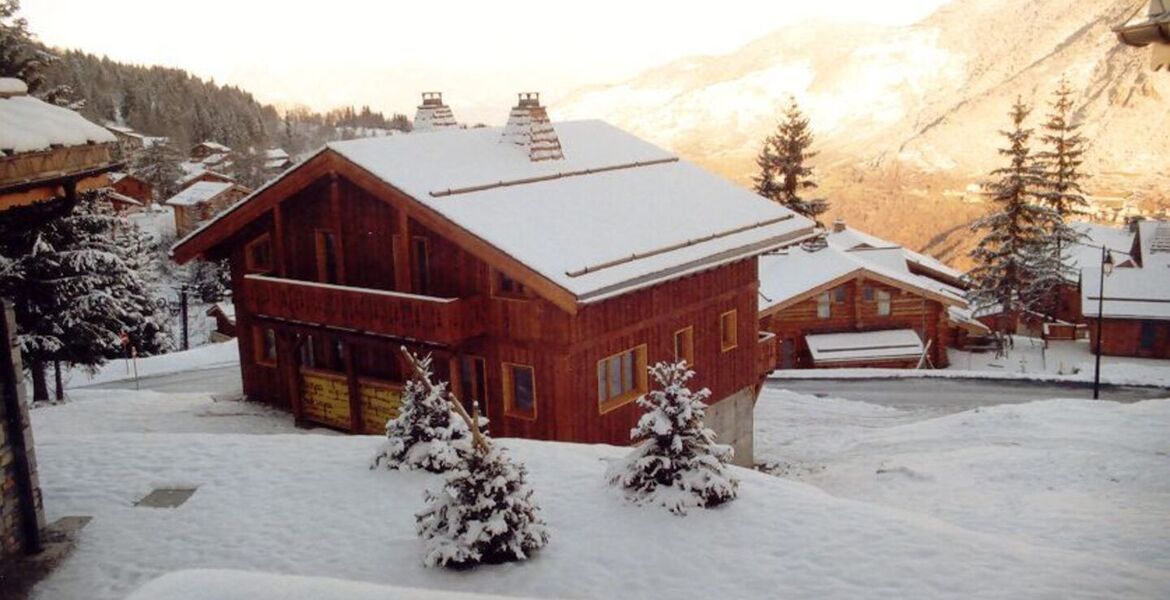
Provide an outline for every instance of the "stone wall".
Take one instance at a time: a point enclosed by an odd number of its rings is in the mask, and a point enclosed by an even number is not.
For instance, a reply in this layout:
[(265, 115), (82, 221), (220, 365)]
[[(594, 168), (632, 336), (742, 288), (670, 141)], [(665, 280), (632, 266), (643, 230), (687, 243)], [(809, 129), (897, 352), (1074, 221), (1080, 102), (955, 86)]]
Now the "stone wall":
[(751, 467), (754, 463), (754, 416), (755, 394), (754, 389), (750, 387), (739, 391), (709, 406), (706, 412), (705, 424), (717, 434), (716, 443), (731, 445), (735, 452), (733, 463), (740, 466)]
[[(0, 322), (0, 341), (6, 345), (0, 349), (0, 394), (4, 395), (0, 404), (0, 562), (35, 548), (36, 541), (30, 531), (38, 531), (44, 527), (43, 514), (36, 468), (19, 352), (15, 345), (15, 338), (8, 333), (15, 331), (15, 320), (10, 306), (6, 301), (2, 308), (3, 318)], [(29, 511), (26, 505), (27, 486), (31, 481), (33, 511)], [(30, 527), (30, 520), (34, 522), (35, 528)]]

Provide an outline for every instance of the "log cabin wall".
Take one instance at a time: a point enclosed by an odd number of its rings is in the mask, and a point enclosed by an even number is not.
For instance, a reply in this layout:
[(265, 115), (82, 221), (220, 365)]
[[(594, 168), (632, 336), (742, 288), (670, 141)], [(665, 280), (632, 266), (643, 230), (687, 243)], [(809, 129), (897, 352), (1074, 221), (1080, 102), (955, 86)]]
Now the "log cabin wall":
[[(777, 311), (769, 312), (760, 318), (760, 329), (775, 333), (783, 340), (795, 341), (795, 366), (799, 368), (813, 367), (812, 361), (804, 336), (808, 334), (837, 333), (897, 329), (914, 329), (926, 344), (931, 339), (930, 359), (935, 367), (944, 367), (949, 364), (946, 352), (949, 329), (945, 307), (939, 302), (877, 281), (856, 278), (826, 291), (830, 297), (830, 314), (828, 318), (818, 318), (818, 297), (814, 296)], [(879, 315), (878, 290), (890, 294), (890, 315)], [(866, 300), (863, 290), (868, 287), (874, 289), (872, 300)]]

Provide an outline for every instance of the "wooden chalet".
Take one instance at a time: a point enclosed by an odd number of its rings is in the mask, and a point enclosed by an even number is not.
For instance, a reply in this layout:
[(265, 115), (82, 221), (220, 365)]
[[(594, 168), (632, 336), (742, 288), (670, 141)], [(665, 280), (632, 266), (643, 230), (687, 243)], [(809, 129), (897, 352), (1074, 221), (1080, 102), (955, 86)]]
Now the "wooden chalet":
[(154, 190), (152, 185), (148, 182), (135, 175), (128, 173), (111, 173), (110, 176), (111, 187), (113, 191), (126, 197), (136, 200), (143, 205), (151, 205), (154, 201)]
[(0, 210), (60, 197), (75, 198), (78, 192), (106, 186), (109, 182), (106, 174), (120, 166), (113, 157), (117, 139), (108, 130), (86, 120), (74, 111), (49, 104), (27, 94), (27, 86), (18, 79), (0, 78)]
[(244, 390), (249, 397), (289, 409), (300, 423), (316, 423), (351, 432), (380, 433), (397, 410), (400, 389), (409, 374), (397, 349), (434, 354), (439, 378), (449, 381), (463, 402), (477, 401), (496, 435), (579, 442), (625, 444), (641, 410), (632, 402), (648, 388), (646, 365), (685, 357), (696, 369), (695, 385), (713, 390), (709, 422), (745, 463), (751, 460), (752, 410), (761, 372), (757, 317), (756, 255), (809, 234), (813, 223), (601, 121), (550, 123), (537, 95), (524, 95), (505, 126), (334, 142), (174, 246), (173, 257), (181, 263), (197, 258), (230, 260)]
[(236, 183), (236, 180), (230, 176), (216, 171), (201, 168), (197, 168), (181, 178), (176, 182), (180, 192), (198, 183), (203, 182)]
[(192, 147), (189, 155), (192, 161), (199, 162), (205, 161), (209, 158), (221, 155), (227, 155), (231, 153), (231, 149), (223, 144), (211, 141), (205, 141), (199, 143)]
[(164, 203), (172, 207), (174, 212), (176, 231), (179, 236), (184, 236), (194, 231), (200, 226), (244, 198), (252, 191), (247, 188), (233, 183), (205, 181), (193, 184), (183, 189)]
[(235, 309), (234, 304), (229, 301), (220, 301), (212, 305), (205, 313), (208, 317), (214, 321), (215, 325), (209, 337), (210, 341), (215, 342), (221, 342), (237, 337)]
[(936, 260), (850, 228), (839, 220), (826, 236), (759, 257), (760, 329), (776, 335), (780, 347), (774, 368), (821, 368), (866, 367), (910, 368), (921, 366), (945, 367), (948, 363), (946, 348), (962, 335), (987, 333), (988, 329), (971, 317), (964, 296), (964, 284), (961, 274)]
[(1081, 279), (1081, 306), (1093, 349), (1097, 347), (1097, 318), (1099, 308), (1103, 316), (1101, 323), (1101, 350), (1103, 355), (1170, 359), (1170, 221), (1143, 221), (1134, 224), (1132, 244), (1129, 251), (1114, 256), (1115, 267), (1105, 278), (1103, 296), (1101, 290), (1099, 248), (1094, 261), (1082, 260)]

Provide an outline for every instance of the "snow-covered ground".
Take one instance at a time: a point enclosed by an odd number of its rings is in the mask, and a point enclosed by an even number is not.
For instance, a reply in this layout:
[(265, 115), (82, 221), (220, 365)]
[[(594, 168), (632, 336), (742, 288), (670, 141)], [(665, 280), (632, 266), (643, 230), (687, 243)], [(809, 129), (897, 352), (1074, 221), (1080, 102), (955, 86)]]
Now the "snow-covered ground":
[[(677, 517), (660, 509), (630, 507), (604, 482), (605, 462), (628, 451), (620, 448), (514, 440), (502, 441), (530, 470), (530, 481), (552, 532), (551, 544), (528, 562), (457, 572), (424, 568), (412, 518), (435, 475), (367, 469), (380, 438), (296, 432), (285, 416), (239, 402), (218, 402), (196, 396), (81, 390), (76, 402), (32, 411), (48, 518), (72, 514), (93, 515), (74, 554), (35, 590), (34, 598), (121, 598), (160, 575), (184, 569), (226, 569), (351, 580), (368, 583), (532, 597), (689, 598), (794, 597), (840, 598), (1165, 597), (1170, 591), (1170, 490), (1169, 400), (1126, 405), (1062, 401), (995, 408), (924, 420), (922, 415), (851, 402), (766, 391), (757, 410), (757, 454), (789, 462), (788, 479), (740, 469), (740, 499), (718, 509)], [(175, 591), (203, 576), (219, 598), (252, 598), (247, 587), (313, 585), (322, 598), (345, 597), (343, 587), (372, 596), (371, 587), (320, 580), (269, 579), (211, 571), (188, 574), (157, 584), (160, 598), (189, 598)], [(155, 487), (197, 486), (189, 502), (176, 509), (135, 508), (132, 503)], [(229, 580), (241, 581), (239, 593), (232, 596)]]
[(132, 388), (135, 371), (138, 377), (144, 377), (216, 367), (238, 365), (238, 345), (235, 339), (223, 342), (206, 344), (188, 350), (137, 359), (136, 371), (134, 362), (123, 359), (110, 361), (93, 372), (83, 368), (69, 369), (64, 376), (66, 387), (71, 395), (75, 394), (74, 388), (116, 381), (128, 381), (127, 386)]
[[(1088, 340), (1066, 341), (1052, 341), (1046, 349), (1041, 340), (1022, 336), (1014, 336), (1014, 346), (1004, 357), (996, 357), (994, 352), (975, 353), (948, 348), (949, 368), (936, 370), (876, 369), (806, 369), (776, 370), (770, 375), (774, 379), (849, 379), (925, 377), (932, 378), (974, 378), (1068, 382), (1092, 382), (1094, 374), (1094, 357), (1090, 351)], [(1113, 385), (1140, 385), (1170, 387), (1170, 360), (1149, 359), (1130, 357), (1102, 356), (1101, 383)]]

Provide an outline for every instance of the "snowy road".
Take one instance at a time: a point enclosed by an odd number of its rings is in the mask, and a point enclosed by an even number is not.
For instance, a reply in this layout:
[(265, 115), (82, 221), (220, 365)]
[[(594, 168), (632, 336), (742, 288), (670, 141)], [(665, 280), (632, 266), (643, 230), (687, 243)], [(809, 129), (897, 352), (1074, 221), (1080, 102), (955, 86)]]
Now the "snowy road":
[[(904, 409), (924, 409), (946, 413), (957, 412), (983, 406), (1023, 403), (1037, 400), (1061, 398), (1091, 398), (1091, 387), (1080, 383), (1067, 384), (1043, 382), (956, 379), (912, 379), (784, 380), (772, 379), (768, 381), (768, 388), (785, 389), (804, 394), (835, 397)], [(1149, 387), (1102, 386), (1101, 399), (1128, 402), (1149, 399), (1170, 397), (1170, 389)]]

